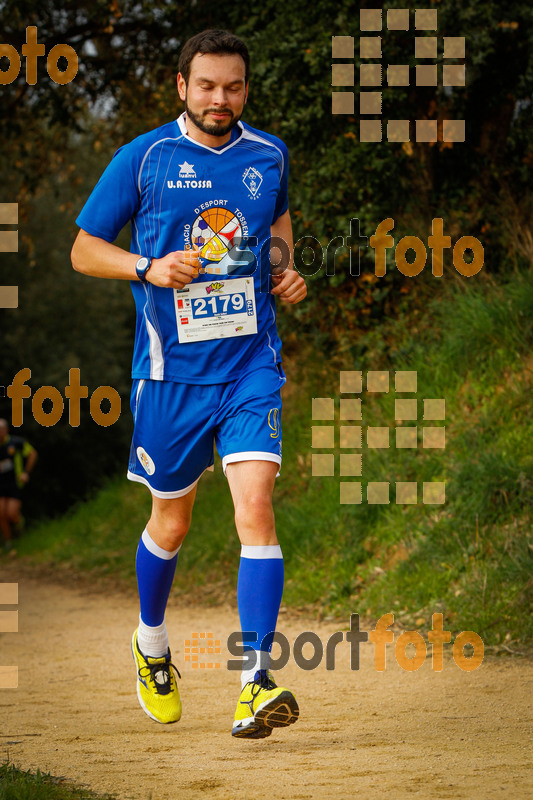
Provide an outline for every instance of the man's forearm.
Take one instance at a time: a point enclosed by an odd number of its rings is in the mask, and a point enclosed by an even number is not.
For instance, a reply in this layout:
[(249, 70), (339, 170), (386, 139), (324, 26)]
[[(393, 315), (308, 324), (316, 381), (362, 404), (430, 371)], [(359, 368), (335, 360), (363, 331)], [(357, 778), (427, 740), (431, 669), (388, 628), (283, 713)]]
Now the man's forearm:
[(293, 269), (293, 237), (292, 226), (289, 209), (271, 226), (271, 261), (274, 265), (274, 273), (282, 273), (286, 268)]
[(135, 265), (140, 256), (126, 251), (121, 248), (102, 239), (91, 235), (81, 229), (72, 248), (71, 256), (72, 264), (75, 270), (90, 276), (115, 279), (132, 280), (137, 280)]
[(26, 462), (24, 471), (28, 474), (32, 471), (36, 463), (38, 456), (37, 452), (33, 449), (28, 456)]
[[(139, 281), (135, 267), (140, 255), (128, 252), (102, 239), (93, 236), (81, 230), (73, 246), (71, 256), (74, 269), (84, 274), (96, 277)], [(198, 276), (200, 264), (198, 247), (192, 250), (174, 251), (160, 258), (153, 258), (149, 269), (145, 274), (146, 281), (160, 287), (168, 287), (180, 290)]]

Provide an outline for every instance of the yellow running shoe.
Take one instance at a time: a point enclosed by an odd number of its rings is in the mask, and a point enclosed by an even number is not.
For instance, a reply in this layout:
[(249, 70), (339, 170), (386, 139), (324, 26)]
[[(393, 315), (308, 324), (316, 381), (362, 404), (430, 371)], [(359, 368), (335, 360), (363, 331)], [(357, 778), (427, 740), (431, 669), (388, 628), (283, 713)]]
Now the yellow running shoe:
[(145, 656), (140, 650), (137, 643), (138, 628), (133, 634), (131, 646), (138, 673), (137, 688), (137, 694), (140, 705), (148, 716), (160, 723), (170, 723), (178, 721), (181, 716), (182, 707), (178, 689), (172, 670), (181, 678), (179, 671), (171, 662), (171, 655), (169, 649), (166, 656), (159, 658)]
[(255, 673), (254, 681), (248, 682), (243, 689), (238, 702), (232, 731), (232, 735), (237, 737), (255, 739), (265, 738), (270, 735), (273, 727), (285, 727), (297, 721), (299, 714), (299, 708), (295, 697), (289, 690), (277, 687), (270, 672), (266, 670), (261, 670)]

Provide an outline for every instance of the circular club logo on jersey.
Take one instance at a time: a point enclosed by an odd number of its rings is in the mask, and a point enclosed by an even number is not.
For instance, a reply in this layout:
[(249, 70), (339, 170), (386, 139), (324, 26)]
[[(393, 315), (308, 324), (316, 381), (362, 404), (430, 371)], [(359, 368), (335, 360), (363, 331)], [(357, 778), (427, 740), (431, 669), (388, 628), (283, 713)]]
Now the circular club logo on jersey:
[(152, 459), (142, 447), (138, 447), (136, 451), (139, 460), (142, 466), (148, 475), (153, 475), (155, 472), (155, 465)]
[[(239, 267), (248, 267), (255, 262), (255, 256), (246, 244), (246, 240), (248, 236), (248, 227), (244, 215), (237, 208), (235, 212), (227, 208), (216, 207), (203, 210), (195, 219), (190, 230), (190, 242), (199, 248), (200, 256), (204, 263), (202, 265), (205, 272), (219, 275), (228, 274), (237, 271)], [(187, 231), (185, 238), (187, 244)]]
[(234, 246), (235, 236), (242, 240), (242, 228), (239, 221), (230, 209), (214, 208), (203, 212), (197, 217), (192, 227), (192, 242), (200, 248), (200, 256), (208, 261), (220, 262), (223, 258)]

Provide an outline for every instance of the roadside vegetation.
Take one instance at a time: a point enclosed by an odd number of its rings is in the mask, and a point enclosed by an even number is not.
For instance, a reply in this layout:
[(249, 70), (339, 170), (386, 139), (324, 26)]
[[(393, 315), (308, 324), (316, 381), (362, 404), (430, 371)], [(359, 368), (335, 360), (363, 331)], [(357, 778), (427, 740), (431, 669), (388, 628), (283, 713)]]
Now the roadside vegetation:
[(113, 795), (98, 795), (88, 790), (74, 787), (62, 779), (40, 771), (33, 773), (29, 771), (23, 771), (8, 762), (0, 764), (0, 800), (114, 800)]

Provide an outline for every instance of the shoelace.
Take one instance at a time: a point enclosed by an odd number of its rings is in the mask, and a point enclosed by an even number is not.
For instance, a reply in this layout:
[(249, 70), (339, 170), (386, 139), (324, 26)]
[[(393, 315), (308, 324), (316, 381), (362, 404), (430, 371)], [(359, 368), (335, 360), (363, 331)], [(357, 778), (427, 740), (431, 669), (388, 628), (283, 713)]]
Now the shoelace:
[(247, 701), (240, 701), (240, 702), (249, 706), (251, 714), (254, 715), (253, 706), (254, 700), (262, 689), (269, 690), (277, 688), (275, 683), (269, 674), (267, 670), (261, 670), (256, 673), (259, 677), (255, 679), (251, 688), (251, 699)]
[[(138, 672), (140, 678), (148, 678), (153, 681), (157, 693), (162, 694), (168, 694), (171, 687), (171, 669), (173, 669), (181, 680), (181, 675), (173, 663), (169, 660), (164, 663), (159, 663), (147, 664), (141, 667)], [(156, 679), (158, 673), (162, 674), (162, 680)], [(142, 674), (143, 670), (148, 671)]]
[(252, 693), (254, 696), (262, 689), (270, 690), (276, 688), (276, 685), (271, 676), (267, 670), (259, 670), (259, 678), (254, 681), (254, 685), (257, 687), (256, 692), (252, 687)]

